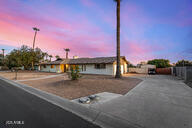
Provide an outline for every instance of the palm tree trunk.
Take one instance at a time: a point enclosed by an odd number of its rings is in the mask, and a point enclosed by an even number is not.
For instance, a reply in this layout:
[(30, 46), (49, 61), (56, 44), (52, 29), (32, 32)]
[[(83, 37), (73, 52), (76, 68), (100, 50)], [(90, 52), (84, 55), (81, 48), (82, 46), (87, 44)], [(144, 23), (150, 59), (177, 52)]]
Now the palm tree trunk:
[(116, 34), (117, 38), (116, 36), (117, 40), (117, 63), (116, 74), (115, 78), (121, 78), (121, 74), (120, 61), (120, 0), (117, 0), (117, 11), (116, 9), (117, 13), (116, 11), (117, 15), (116, 13), (117, 17), (117, 32), (116, 30), (117, 34), (116, 32), (117, 36)]
[(37, 31), (35, 31), (35, 33), (33, 43), (33, 50), (32, 63), (32, 70), (34, 70), (34, 52), (35, 42)]
[(68, 51), (66, 51), (66, 59), (68, 59)]

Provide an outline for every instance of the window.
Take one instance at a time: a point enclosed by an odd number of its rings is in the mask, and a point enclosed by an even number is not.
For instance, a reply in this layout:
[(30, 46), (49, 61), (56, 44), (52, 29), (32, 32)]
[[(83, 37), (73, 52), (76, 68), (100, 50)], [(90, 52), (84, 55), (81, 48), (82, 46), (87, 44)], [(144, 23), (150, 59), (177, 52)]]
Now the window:
[(86, 71), (86, 65), (82, 65), (82, 71)]
[(95, 69), (105, 69), (106, 68), (106, 64), (95, 64)]
[(54, 68), (54, 65), (51, 65), (51, 68)]
[(43, 68), (46, 68), (46, 65), (43, 65)]

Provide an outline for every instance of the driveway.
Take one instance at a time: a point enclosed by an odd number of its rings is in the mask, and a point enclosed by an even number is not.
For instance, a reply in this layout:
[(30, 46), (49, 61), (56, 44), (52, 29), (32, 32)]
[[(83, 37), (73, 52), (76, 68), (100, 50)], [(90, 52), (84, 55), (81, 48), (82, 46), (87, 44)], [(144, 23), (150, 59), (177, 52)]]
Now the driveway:
[(185, 84), (180, 80), (176, 79), (175, 77), (163, 75), (151, 75), (153, 76), (145, 75), (137, 75), (133, 76), (127, 76), (130, 77), (139, 78), (143, 80), (142, 82), (124, 96), (111, 100), (103, 104), (97, 105), (92, 107), (98, 110), (109, 115), (130, 123), (133, 127), (144, 128), (192, 128), (192, 88), (191, 88)]
[(96, 126), (89, 122), (68, 111), (57, 106), (49, 102), (29, 93), (4, 81), (0, 79), (0, 127), (3, 128), (56, 128), (98, 128), (100, 127)]

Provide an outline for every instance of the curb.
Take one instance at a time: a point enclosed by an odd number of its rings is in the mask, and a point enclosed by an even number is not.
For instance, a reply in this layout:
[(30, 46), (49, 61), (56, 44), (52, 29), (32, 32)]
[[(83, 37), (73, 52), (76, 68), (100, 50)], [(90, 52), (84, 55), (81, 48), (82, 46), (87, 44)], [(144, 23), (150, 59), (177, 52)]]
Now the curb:
[(93, 108), (88, 108), (76, 103), (72, 102), (69, 100), (55, 95), (32, 87), (28, 86), (27, 85), (12, 81), (2, 77), (0, 77), (0, 79), (6, 82), (23, 90), (44, 100), (48, 101), (50, 103), (55, 105), (72, 113), (86, 120), (103, 128), (141, 128), (141, 127), (137, 125), (127, 121), (128, 120), (120, 119), (119, 117), (115, 117), (109, 114), (102, 112), (99, 111)]

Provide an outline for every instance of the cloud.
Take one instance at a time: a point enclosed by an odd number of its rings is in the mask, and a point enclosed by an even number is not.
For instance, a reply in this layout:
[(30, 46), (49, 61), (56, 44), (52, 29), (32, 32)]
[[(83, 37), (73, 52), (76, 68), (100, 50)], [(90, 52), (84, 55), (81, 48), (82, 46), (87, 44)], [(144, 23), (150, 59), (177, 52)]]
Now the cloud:
[[(81, 4), (93, 14), (95, 18), (90, 18), (88, 13), (84, 12), (81, 10), (77, 13), (76, 7), (74, 10), (70, 8), (61, 7), (53, 2), (54, 6), (49, 2), (42, 0), (44, 4), (40, 4), (36, 3), (36, 9), (34, 9), (34, 5), (30, 4), (24, 4), (28, 2), (15, 1), (11, 2), (9, 0), (5, 1), (0, 1), (1, 6), (0, 11), (0, 41), (0, 45), (9, 45), (14, 47), (18, 47), (24, 44), (27, 45), (32, 46), (34, 32), (31, 28), (35, 26), (41, 28), (37, 35), (36, 46), (40, 47), (43, 50), (49, 52), (49, 54), (64, 56), (63, 48), (71, 48), (70, 56), (77, 55), (82, 57), (105, 56), (114, 56), (116, 52), (116, 42), (115, 37), (116, 27), (115, 4), (105, 9), (94, 0), (80, 0)], [(164, 38), (159, 40), (159, 33), (154, 34), (154, 33), (147, 35), (146, 31), (150, 30), (157, 32), (158, 27), (152, 29), (153, 25), (166, 24), (186, 26), (191, 24), (191, 16), (189, 16), (189, 9), (185, 9), (177, 15), (177, 18), (167, 18), (165, 19), (161, 17), (156, 19), (152, 17), (142, 8), (136, 4), (124, 2), (121, 7), (121, 46), (121, 55), (127, 56), (128, 60), (136, 64), (141, 61), (151, 59), (162, 56), (165, 57), (167, 56), (161, 52), (170, 52), (160, 42), (167, 40)], [(167, 41), (166, 47), (172, 40)], [(173, 35), (173, 40), (174, 40), (177, 35)], [(158, 34), (158, 38), (153, 39)], [(40, 7), (43, 10), (39, 11)], [(174, 57), (174, 54), (169, 55)]]
[[(36, 26), (40, 28), (40, 30), (37, 35), (36, 46), (40, 47), (42, 50), (49, 51), (49, 53), (54, 55), (58, 54), (63, 55), (63, 48), (67, 47), (71, 49), (71, 55), (77, 55), (77, 53), (82, 56), (106, 55), (110, 53), (111, 47), (107, 41), (111, 41), (111, 37), (107, 34), (102, 31), (99, 27), (89, 21), (85, 16), (81, 15), (74, 15), (73, 13), (73, 18), (67, 20), (63, 19), (59, 19), (56, 15), (54, 19), (52, 16), (43, 15), (39, 14), (37, 15), (29, 11), (30, 15), (23, 14), (19, 12), (15, 14), (15, 13), (11, 11), (2, 10), (0, 13), (0, 39), (5, 41), (6, 40), (7, 42), (0, 42), (0, 44), (7, 44), (9, 41), (9, 45), (16, 47), (23, 45), (33, 46), (32, 44), (34, 33), (32, 29), (33, 26)], [(78, 21), (76, 19), (82, 19)]]
[(128, 60), (134, 64), (136, 64), (142, 61), (145, 61), (153, 59), (156, 57), (159, 57), (154, 53), (161, 51), (165, 49), (161, 46), (154, 43), (155, 44), (150, 44), (151, 41), (143, 40), (142, 41), (136, 40), (125, 40), (127, 41), (123, 42), (122, 53), (126, 55)]

